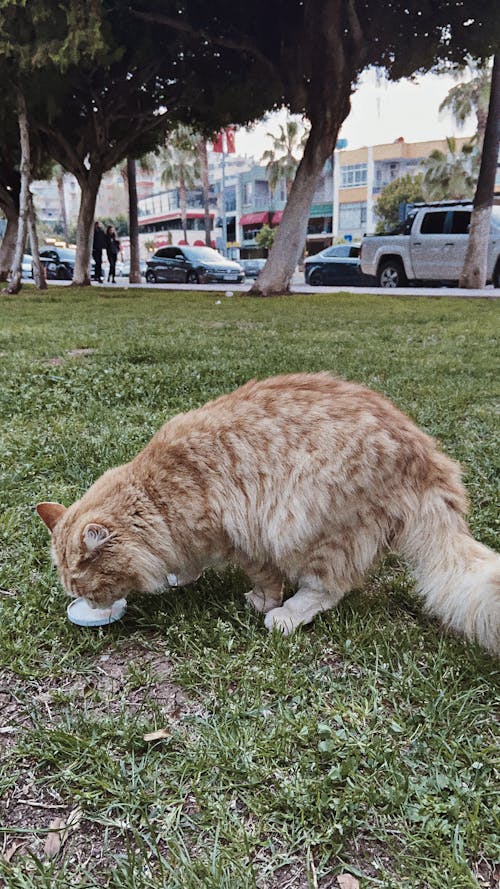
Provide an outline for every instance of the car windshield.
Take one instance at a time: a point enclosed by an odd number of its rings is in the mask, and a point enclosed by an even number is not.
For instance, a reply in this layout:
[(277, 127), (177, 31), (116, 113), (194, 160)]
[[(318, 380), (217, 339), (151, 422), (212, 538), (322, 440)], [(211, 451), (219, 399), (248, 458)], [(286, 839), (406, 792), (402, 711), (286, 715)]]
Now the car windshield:
[(57, 252), (60, 260), (69, 260), (74, 261), (76, 254), (74, 250), (68, 249), (63, 249), (57, 248)]
[(224, 263), (228, 261), (224, 256), (212, 248), (204, 247), (197, 248), (184, 248), (183, 252), (187, 259), (195, 262)]

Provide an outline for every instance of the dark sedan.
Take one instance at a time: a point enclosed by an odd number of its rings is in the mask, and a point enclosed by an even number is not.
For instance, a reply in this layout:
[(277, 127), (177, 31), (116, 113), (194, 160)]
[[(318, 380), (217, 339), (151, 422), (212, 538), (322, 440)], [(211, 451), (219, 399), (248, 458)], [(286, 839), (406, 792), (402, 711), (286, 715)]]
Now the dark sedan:
[(244, 273), (242, 267), (237, 263), (229, 260), (212, 248), (206, 247), (172, 247), (159, 248), (147, 262), (146, 280), (150, 283), (163, 282), (196, 284), (217, 283), (241, 283), (244, 279)]
[(72, 280), (74, 272), (75, 264), (76, 251), (72, 249), (67, 248), (48, 247), (40, 250), (40, 258), (48, 279), (67, 280)]
[(375, 279), (361, 272), (359, 256), (360, 250), (360, 244), (339, 244), (325, 249), (318, 253), (305, 259), (305, 283), (314, 286), (330, 285), (335, 286), (375, 286)]

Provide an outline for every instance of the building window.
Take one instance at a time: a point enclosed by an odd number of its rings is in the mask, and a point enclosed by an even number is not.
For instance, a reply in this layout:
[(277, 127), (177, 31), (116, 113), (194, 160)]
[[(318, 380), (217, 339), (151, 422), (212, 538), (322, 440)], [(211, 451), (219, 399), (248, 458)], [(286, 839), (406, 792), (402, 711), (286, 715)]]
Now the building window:
[(282, 202), (286, 202), (287, 198), (287, 182), (285, 178), (280, 178), (278, 186), (278, 200)]
[(367, 207), (365, 202), (350, 203), (340, 204), (339, 211), (339, 227), (342, 232), (348, 232), (352, 230), (357, 230), (361, 229), (366, 225), (367, 215)]
[(367, 184), (367, 163), (350, 165), (341, 167), (341, 187), (353, 187), (365, 185)]
[(243, 188), (243, 205), (249, 205), (252, 203), (253, 193), (253, 182), (245, 182)]

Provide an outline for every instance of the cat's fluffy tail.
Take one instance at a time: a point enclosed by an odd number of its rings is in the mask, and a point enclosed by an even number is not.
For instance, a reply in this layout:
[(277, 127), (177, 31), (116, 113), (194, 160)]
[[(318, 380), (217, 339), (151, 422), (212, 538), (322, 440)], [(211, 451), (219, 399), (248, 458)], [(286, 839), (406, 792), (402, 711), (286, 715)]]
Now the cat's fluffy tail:
[(463, 517), (465, 501), (461, 485), (456, 485), (453, 490), (438, 487), (429, 489), (420, 500), (416, 510), (405, 522), (405, 526), (400, 538), (400, 547), (410, 563), (417, 580), (418, 590), (424, 599), (427, 610), (439, 617), (445, 626), (462, 634), (498, 656), (500, 652), (500, 555), (473, 539)]

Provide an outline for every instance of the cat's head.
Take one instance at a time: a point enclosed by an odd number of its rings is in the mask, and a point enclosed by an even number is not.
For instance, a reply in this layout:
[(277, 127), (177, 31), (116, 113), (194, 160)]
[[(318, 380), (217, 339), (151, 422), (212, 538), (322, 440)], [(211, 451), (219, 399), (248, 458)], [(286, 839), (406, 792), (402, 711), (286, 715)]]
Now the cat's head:
[(38, 504), (37, 511), (52, 535), (52, 557), (57, 567), (62, 584), (67, 593), (73, 597), (81, 596), (96, 607), (108, 607), (115, 601), (134, 591), (153, 592), (162, 585), (162, 571), (161, 566), (134, 531), (133, 525), (124, 518), (118, 518), (111, 513), (100, 510), (94, 513), (87, 508), (84, 499), (67, 508), (58, 503), (46, 502)]

